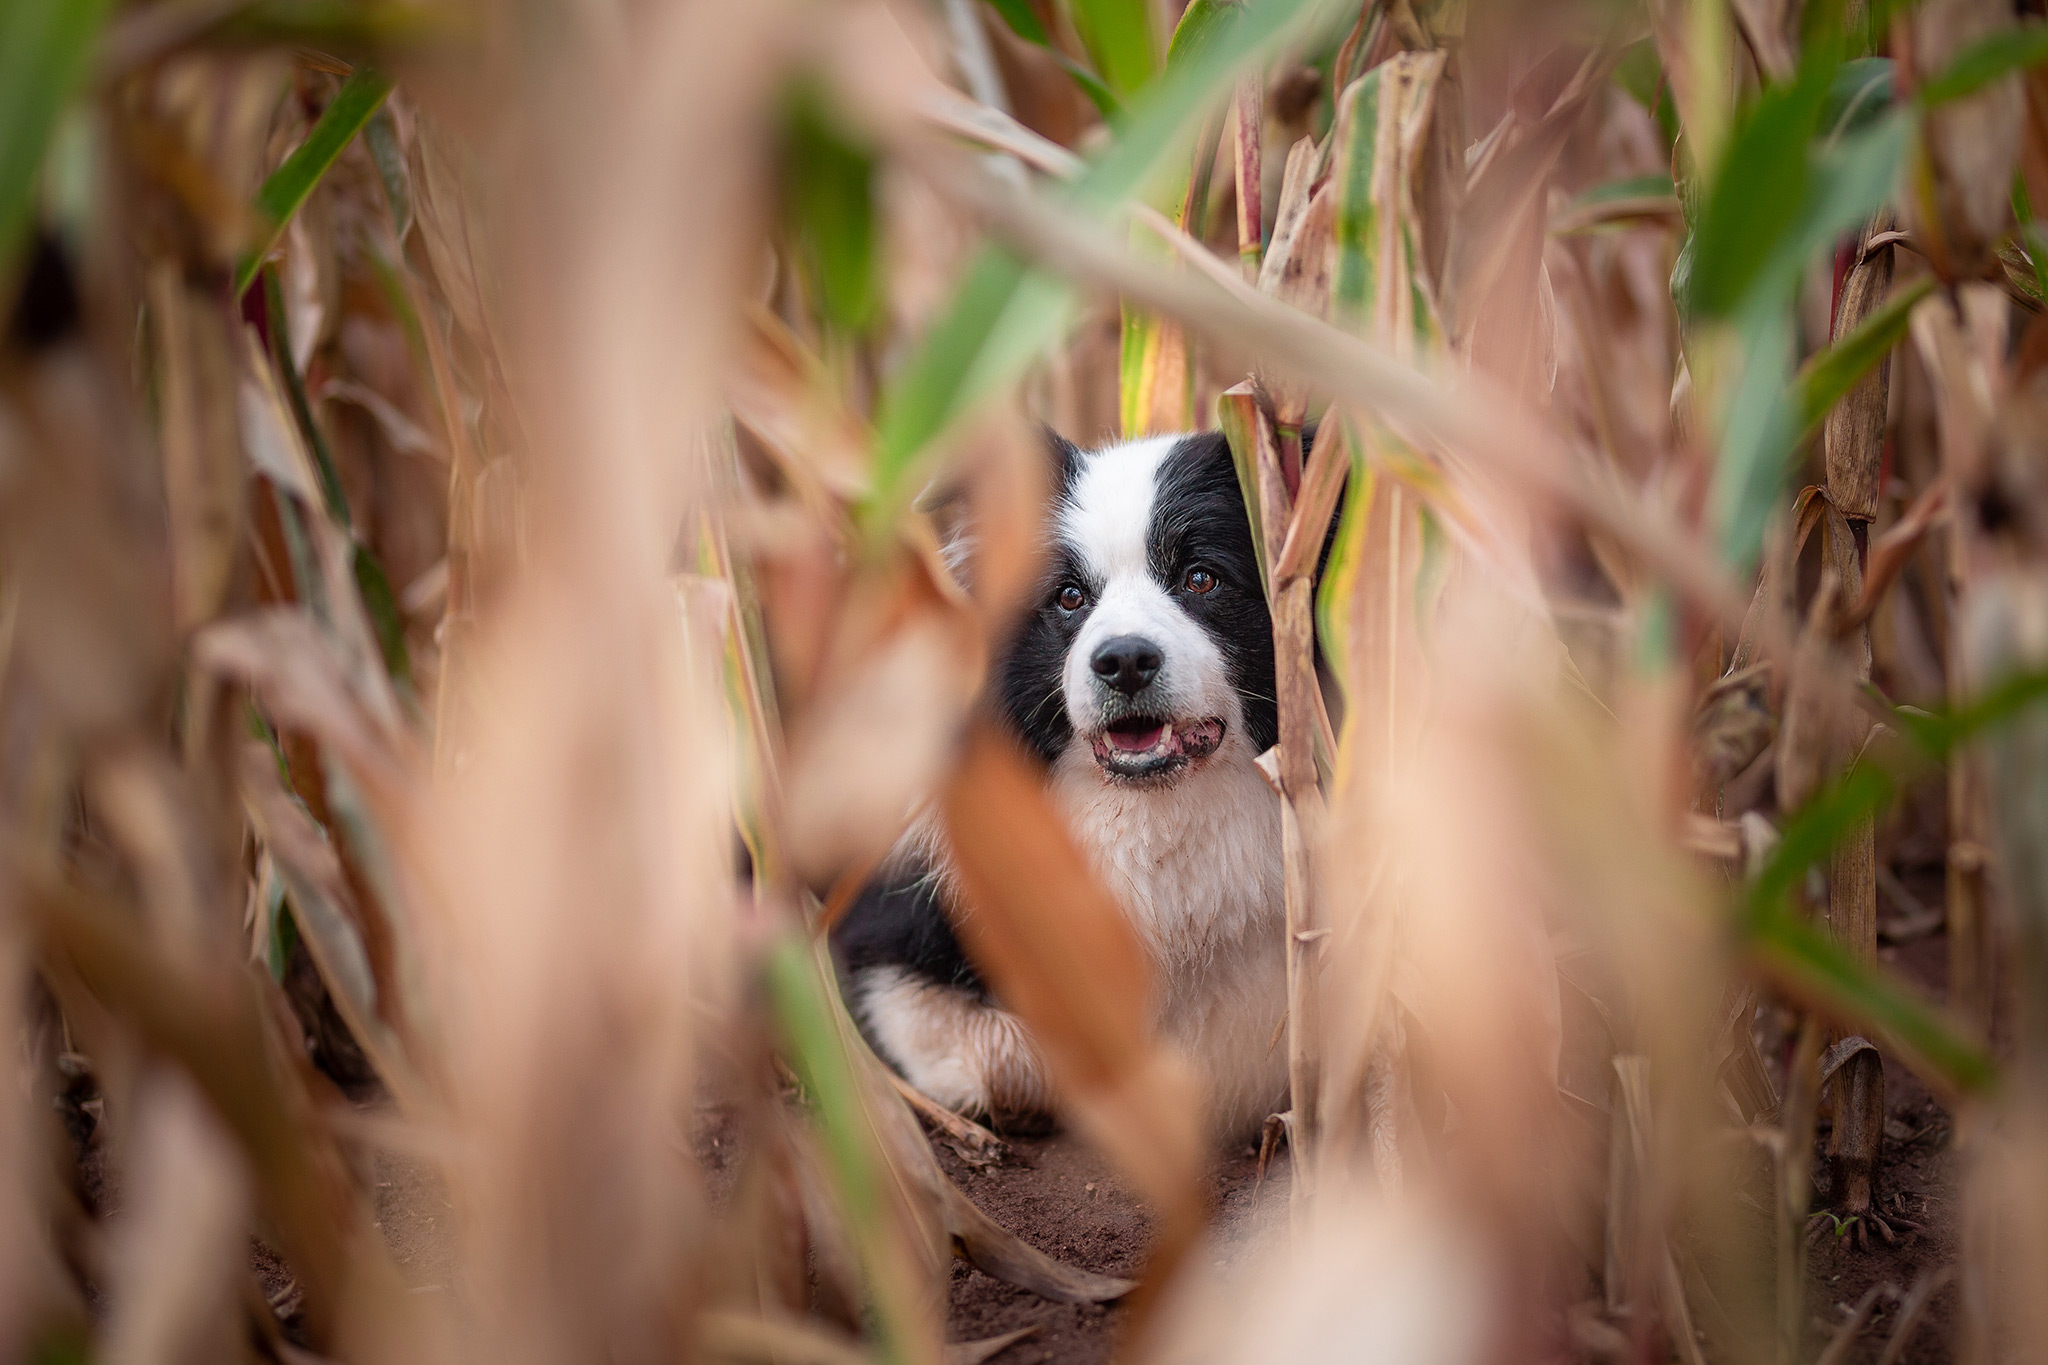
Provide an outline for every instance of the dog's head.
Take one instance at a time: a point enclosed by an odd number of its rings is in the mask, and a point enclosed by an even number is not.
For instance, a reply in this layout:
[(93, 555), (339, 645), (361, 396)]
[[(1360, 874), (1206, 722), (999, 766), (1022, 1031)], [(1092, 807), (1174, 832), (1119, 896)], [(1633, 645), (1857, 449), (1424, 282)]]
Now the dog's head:
[(1276, 742), (1272, 632), (1244, 504), (1227, 444), (1219, 433), (1145, 439), (1085, 453), (1054, 436), (1060, 471), (1053, 490), (1047, 572), (997, 671), (1000, 708), (1025, 742), (1050, 764), (1073, 749), (1089, 752), (1108, 781), (1166, 785), (1198, 767), (1234, 737), (1254, 756)]

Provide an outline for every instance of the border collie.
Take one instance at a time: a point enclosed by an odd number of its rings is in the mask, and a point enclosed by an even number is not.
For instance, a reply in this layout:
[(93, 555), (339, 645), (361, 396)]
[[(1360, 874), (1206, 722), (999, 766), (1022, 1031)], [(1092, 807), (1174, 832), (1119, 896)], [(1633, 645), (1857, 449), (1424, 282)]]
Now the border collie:
[[(1188, 1057), (1208, 1086), (1211, 1126), (1219, 1135), (1244, 1136), (1286, 1102), (1285, 1046), (1276, 1043), (1286, 1005), (1280, 802), (1254, 762), (1277, 738), (1272, 632), (1244, 503), (1224, 437), (1207, 433), (1145, 439), (1085, 452), (1051, 435), (1058, 464), (1042, 587), (993, 669), (993, 704), (1019, 740), (1047, 764), (1049, 787), (1077, 842), (1132, 922), (1156, 966), (1155, 1016), (1161, 1038)], [(951, 890), (942, 838), (931, 825), (907, 835), (832, 932), (849, 1007), (873, 1046), (909, 1083), (944, 1106), (1022, 1128), (1046, 1121), (1054, 1103), (1041, 1058), (1021, 1022), (994, 999), (956, 941), (944, 909)]]

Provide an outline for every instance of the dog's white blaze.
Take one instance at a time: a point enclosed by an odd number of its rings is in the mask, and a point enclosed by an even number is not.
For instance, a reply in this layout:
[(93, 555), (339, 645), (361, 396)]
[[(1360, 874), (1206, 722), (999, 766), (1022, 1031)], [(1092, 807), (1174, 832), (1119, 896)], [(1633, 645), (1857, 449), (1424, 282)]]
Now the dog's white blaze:
[(1169, 435), (1113, 446), (1088, 455), (1059, 523), (1059, 533), (1097, 586), (1096, 599), (1068, 652), (1062, 679), (1069, 719), (1079, 731), (1099, 729), (1108, 690), (1093, 672), (1091, 660), (1104, 641), (1123, 635), (1141, 636), (1159, 647), (1163, 663), (1153, 685), (1158, 702), (1177, 717), (1190, 721), (1219, 716), (1233, 732), (1242, 728), (1242, 708), (1229, 680), (1227, 663), (1215, 642), (1188, 616), (1150, 572), (1148, 541), (1160, 466), (1185, 437)]

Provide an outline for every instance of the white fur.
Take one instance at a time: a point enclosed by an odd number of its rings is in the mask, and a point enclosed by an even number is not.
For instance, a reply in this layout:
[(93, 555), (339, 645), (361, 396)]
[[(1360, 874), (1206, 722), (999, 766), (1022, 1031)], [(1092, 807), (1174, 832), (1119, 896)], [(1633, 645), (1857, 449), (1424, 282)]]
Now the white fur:
[(1241, 711), (1219, 647), (1179, 606), (1151, 574), (1147, 542), (1159, 466), (1182, 437), (1159, 437), (1106, 448), (1088, 455), (1059, 521), (1059, 535), (1075, 552), (1095, 585), (1095, 603), (1069, 650), (1062, 678), (1069, 720), (1084, 734), (1100, 728), (1109, 691), (1090, 663), (1101, 643), (1120, 635), (1141, 635), (1160, 647), (1163, 663), (1152, 685), (1159, 702), (1183, 718), (1222, 717), (1231, 730), (1241, 729)]
[(1231, 730), (1215, 755), (1171, 786), (1162, 788), (1110, 782), (1084, 746), (1071, 746), (1054, 767), (1053, 790), (1077, 841), (1129, 917), (1155, 964), (1161, 994), (1155, 1014), (1163, 1038), (1192, 1062), (1209, 1090), (1212, 1127), (1234, 1137), (1255, 1131), (1267, 1115), (1286, 1106), (1285, 1042), (1275, 1043), (1285, 1009), (1284, 901), (1279, 805), (1241, 731)]

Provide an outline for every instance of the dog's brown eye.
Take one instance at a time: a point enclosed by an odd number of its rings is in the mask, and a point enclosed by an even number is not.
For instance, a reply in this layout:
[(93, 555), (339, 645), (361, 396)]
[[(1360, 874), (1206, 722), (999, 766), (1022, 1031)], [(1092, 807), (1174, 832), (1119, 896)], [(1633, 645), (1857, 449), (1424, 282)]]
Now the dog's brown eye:
[(1061, 609), (1068, 612), (1078, 611), (1084, 604), (1085, 596), (1080, 588), (1070, 584), (1061, 589), (1056, 600)]
[(1197, 567), (1187, 573), (1185, 581), (1186, 590), (1197, 595), (1210, 593), (1217, 585), (1218, 580), (1214, 574), (1205, 569)]

